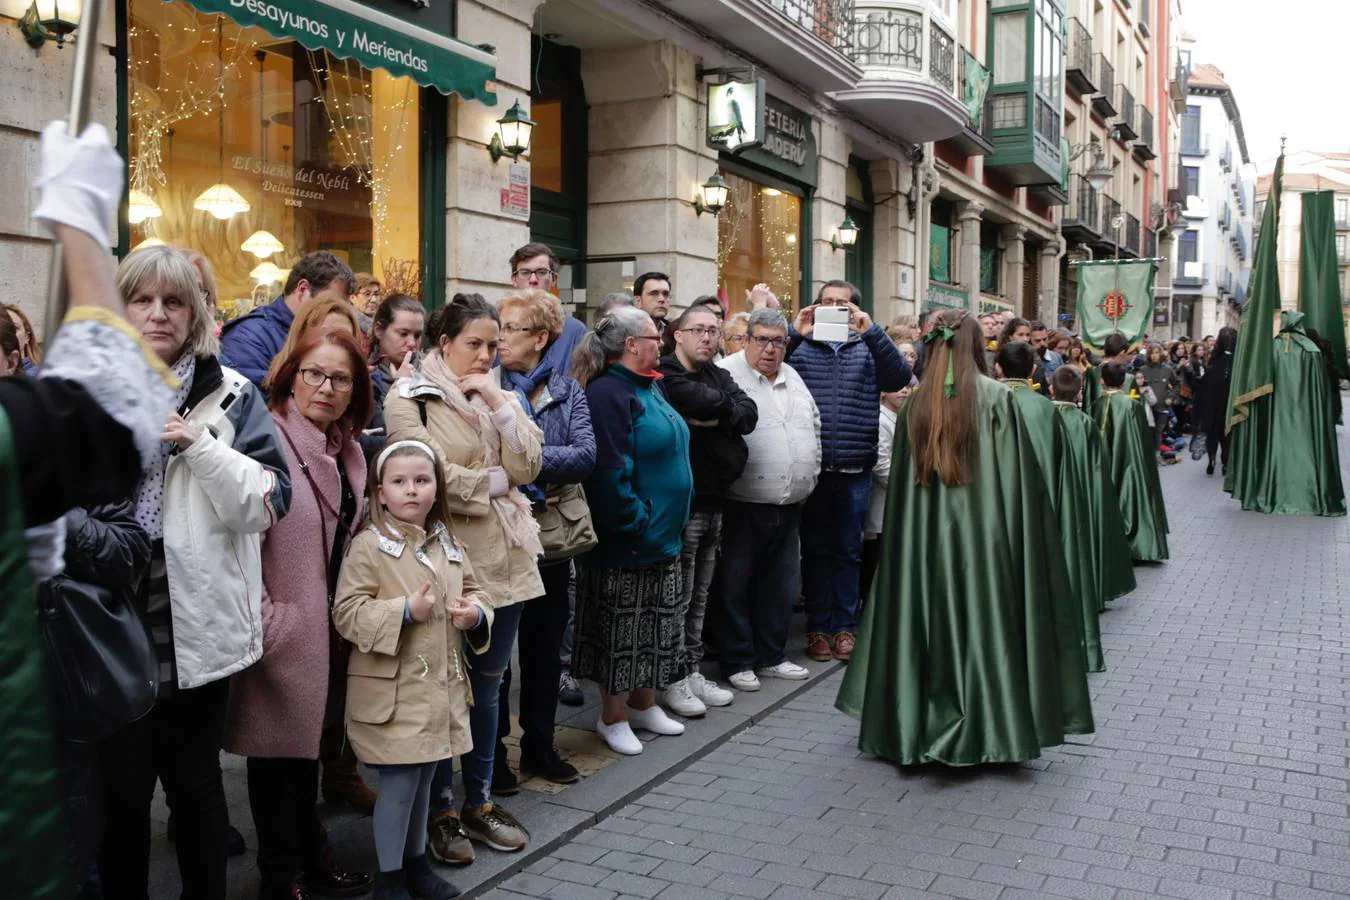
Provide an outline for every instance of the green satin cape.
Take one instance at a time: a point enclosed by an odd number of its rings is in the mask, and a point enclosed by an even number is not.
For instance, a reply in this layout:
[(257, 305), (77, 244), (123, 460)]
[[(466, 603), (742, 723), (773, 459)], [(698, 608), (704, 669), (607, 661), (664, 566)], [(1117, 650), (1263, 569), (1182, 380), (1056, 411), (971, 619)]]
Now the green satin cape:
[(1106, 466), (1116, 490), (1125, 531), (1134, 561), (1156, 562), (1166, 560), (1169, 554), (1167, 542), (1168, 524), (1153, 445), (1153, 429), (1149, 426), (1142, 403), (1121, 392), (1103, 394), (1093, 405), (1093, 419), (1101, 434)]
[(1100, 366), (1090, 366), (1083, 374), (1082, 401), (1082, 409), (1090, 415), (1096, 401), (1102, 396)]
[[(1302, 313), (1285, 311), (1283, 331), (1274, 338), (1273, 369), (1274, 393), (1253, 403), (1253, 417), (1234, 427), (1235, 457), (1230, 467), (1233, 497), (1241, 501), (1243, 509), (1283, 515), (1345, 516), (1346, 504), (1341, 476), (1331, 389), (1319, 348), (1304, 334)], [(1257, 415), (1269, 415), (1269, 426), (1263, 429)]]
[(1091, 418), (1072, 404), (1056, 402), (1055, 408), (1063, 430), (1063, 450), (1059, 458), (1059, 503), (1061, 529), (1066, 549), (1066, 559), (1078, 559), (1080, 566), (1070, 569), (1070, 579), (1083, 601), (1089, 671), (1104, 670), (1097, 617), (1109, 601), (1129, 593), (1137, 587), (1131, 561), (1131, 549), (1121, 517), (1118, 497), (1107, 468), (1099, 432)]
[(67, 832), (58, 777), (56, 747), (49, 716), (49, 692), (43, 642), (39, 630), (35, 586), (28, 568), (23, 512), (9, 419), (0, 409), (0, 575), (0, 761), (0, 868), (5, 874), (4, 897), (31, 899), (73, 897)]
[(1041, 747), (1062, 744), (1065, 734), (1090, 733), (1093, 726), (1082, 645), (1082, 618), (1065, 569), (1057, 521), (1027, 430), (1006, 387), (988, 378), (977, 378), (977, 444), (973, 483), (963, 486), (915, 483), (904, 411), (897, 422), (881, 557), (855, 649), (836, 702), (838, 709), (861, 719), (859, 749), (903, 765), (937, 762), (953, 765), (1019, 761), (1039, 756)]

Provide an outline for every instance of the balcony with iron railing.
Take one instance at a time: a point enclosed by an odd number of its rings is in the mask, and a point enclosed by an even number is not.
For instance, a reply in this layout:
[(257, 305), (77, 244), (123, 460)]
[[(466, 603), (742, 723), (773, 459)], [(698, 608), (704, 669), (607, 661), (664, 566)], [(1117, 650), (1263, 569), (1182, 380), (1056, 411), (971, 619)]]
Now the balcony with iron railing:
[(1124, 248), (1137, 256), (1141, 254), (1141, 224), (1139, 219), (1132, 214), (1126, 212), (1124, 230)]
[(1132, 94), (1123, 83), (1117, 86), (1117, 98), (1116, 102), (1118, 119), (1115, 125), (1115, 133), (1118, 140), (1125, 142), (1135, 140), (1139, 135), (1135, 99)]
[(1102, 193), (1100, 201), (1101, 216), (1100, 221), (1100, 237), (1097, 243), (1104, 253), (1117, 253), (1124, 246), (1123, 239), (1124, 216), (1120, 203), (1112, 197)]
[(1208, 137), (1203, 135), (1193, 135), (1188, 138), (1184, 133), (1179, 147), (1180, 155), (1202, 157), (1207, 156), (1209, 150), (1208, 141)]
[(1178, 269), (1172, 285), (1177, 288), (1203, 288), (1209, 279), (1209, 266), (1196, 261), (1189, 261), (1183, 260), (1178, 262)]
[(862, 78), (850, 89), (834, 92), (831, 97), (883, 129), (916, 144), (945, 140), (961, 133), (972, 121), (958, 88), (958, 45), (951, 30), (945, 23), (940, 3), (929, 0), (853, 0), (852, 60), (862, 69)]
[(1140, 103), (1137, 107), (1139, 114), (1139, 130), (1138, 137), (1132, 148), (1136, 157), (1142, 161), (1157, 159), (1157, 154), (1154, 148), (1155, 133), (1153, 113)]
[(1225, 202), (1218, 223), (1221, 231), (1227, 231), (1232, 227), (1233, 221), (1233, 217), (1231, 207)]
[(660, 8), (698, 25), (710, 35), (733, 35), (737, 47), (748, 55), (799, 83), (817, 91), (830, 92), (854, 88), (863, 73), (851, 57), (855, 33), (854, 0), (661, 0)]
[(1157, 234), (1151, 227), (1144, 229), (1144, 246), (1142, 254), (1144, 258), (1157, 258)]
[(1239, 227), (1234, 230), (1235, 242), (1235, 248), (1240, 262), (1247, 262), (1249, 251), (1249, 247), (1244, 228)]
[(1219, 292), (1223, 294), (1233, 294), (1233, 276), (1231, 270), (1226, 268), (1216, 277), (1216, 287)]
[(957, 91), (971, 119), (960, 133), (944, 142), (967, 155), (988, 155), (994, 151), (992, 136), (992, 95), (987, 91), (990, 75), (989, 70), (982, 65), (964, 47), (958, 50), (958, 72)]
[(1077, 18), (1070, 18), (1067, 23), (1068, 31), (1065, 65), (1066, 82), (1070, 89), (1077, 92), (1077, 96), (1090, 95), (1096, 92), (1096, 75), (1093, 64), (1093, 44), (1090, 32)]
[(1232, 170), (1232, 149), (1231, 144), (1225, 143), (1224, 147), (1219, 156), (1219, 163), (1222, 170), (1226, 172)]
[(1181, 117), (1185, 112), (1187, 103), (1189, 72), (1179, 53), (1174, 65), (1172, 78), (1169, 85), (1169, 91), (1173, 106), (1174, 114)]
[(1117, 113), (1115, 106), (1115, 82), (1114, 69), (1112, 65), (1104, 54), (1098, 53), (1096, 59), (1097, 82), (1096, 83), (1097, 93), (1092, 99), (1092, 109), (1095, 114), (1105, 119), (1113, 118)]
[(1070, 175), (1069, 190), (1069, 203), (1065, 210), (1061, 226), (1061, 230), (1066, 239), (1087, 243), (1094, 242), (1100, 238), (1102, 229), (1101, 224), (1100, 195), (1083, 174), (1075, 173)]

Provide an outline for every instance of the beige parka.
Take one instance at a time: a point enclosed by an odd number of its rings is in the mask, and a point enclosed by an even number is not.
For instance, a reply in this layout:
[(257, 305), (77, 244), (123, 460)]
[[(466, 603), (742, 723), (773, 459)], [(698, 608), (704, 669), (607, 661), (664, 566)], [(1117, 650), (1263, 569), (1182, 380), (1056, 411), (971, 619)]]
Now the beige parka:
[[(468, 712), (472, 699), (463, 651), (462, 633), (446, 614), (447, 600), (462, 596), (484, 611), (483, 623), (467, 634), (473, 652), (480, 653), (487, 649), (494, 608), (478, 585), (463, 546), (438, 522), (429, 534), (416, 526), (390, 521), (397, 533), (383, 533), (370, 524), (354, 537), (342, 569), (333, 614), (335, 629), (353, 645), (348, 665), (346, 716), (347, 734), (358, 758), (368, 765), (399, 765), (435, 762), (466, 753), (472, 748)], [(433, 586), (434, 610), (425, 623), (404, 620), (405, 600), (429, 581)]]

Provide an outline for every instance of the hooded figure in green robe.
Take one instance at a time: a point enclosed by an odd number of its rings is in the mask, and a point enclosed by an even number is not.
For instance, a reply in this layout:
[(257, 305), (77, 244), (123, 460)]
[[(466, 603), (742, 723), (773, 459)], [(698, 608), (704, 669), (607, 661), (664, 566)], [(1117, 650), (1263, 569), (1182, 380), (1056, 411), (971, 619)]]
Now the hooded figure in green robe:
[(1116, 361), (1102, 365), (1103, 395), (1093, 404), (1092, 417), (1101, 434), (1106, 464), (1119, 501), (1121, 516), (1134, 560), (1141, 562), (1159, 562), (1168, 559), (1167, 534), (1169, 530), (1153, 446), (1154, 431), (1148, 420), (1143, 404), (1124, 391), (1125, 367)]
[[(1101, 671), (1104, 667), (1096, 621), (1107, 602), (1134, 591), (1136, 582), (1131, 563), (1131, 551), (1120, 512), (1119, 502), (1105, 462), (1100, 433), (1092, 419), (1076, 406), (1083, 378), (1073, 367), (1060, 367), (1052, 379), (1055, 410), (1063, 429), (1059, 469), (1058, 509), (1071, 578), (1083, 602), (1089, 670)], [(1080, 562), (1075, 569), (1072, 560)]]
[(1089, 523), (1065, 518), (1066, 509), (1081, 513), (1087, 501), (1073, 493), (1084, 488), (1078, 480), (1064, 477), (1063, 466), (1068, 440), (1054, 403), (1042, 396), (1029, 380), (1036, 364), (1033, 347), (1023, 342), (1010, 342), (1001, 347), (996, 356), (996, 371), (1012, 392), (1014, 403), (1031, 439), (1060, 528), (1061, 542), (1071, 594), (1078, 600), (1076, 610), (1082, 617), (1082, 643), (1088, 671), (1103, 671), (1105, 667), (1101, 648), (1098, 615), (1104, 604), (1100, 588), (1100, 563)]
[(1345, 516), (1346, 503), (1340, 471), (1334, 407), (1330, 398), (1331, 386), (1320, 349), (1306, 334), (1303, 312), (1289, 310), (1282, 312), (1280, 332), (1274, 338), (1273, 367), (1273, 394), (1267, 402), (1270, 406), (1272, 444), (1260, 467), (1256, 488), (1242, 495), (1242, 509), (1285, 515)]
[(1040, 748), (1062, 744), (1065, 736), (1093, 731), (1082, 639), (1082, 620), (1065, 568), (1057, 519), (1030, 432), (1010, 389), (984, 375), (983, 339), (975, 318), (960, 310), (943, 310), (926, 340), (929, 350), (923, 379), (897, 420), (880, 560), (855, 649), (835, 705), (861, 720), (859, 749), (902, 765), (936, 762), (955, 765), (1021, 761), (1039, 756)]

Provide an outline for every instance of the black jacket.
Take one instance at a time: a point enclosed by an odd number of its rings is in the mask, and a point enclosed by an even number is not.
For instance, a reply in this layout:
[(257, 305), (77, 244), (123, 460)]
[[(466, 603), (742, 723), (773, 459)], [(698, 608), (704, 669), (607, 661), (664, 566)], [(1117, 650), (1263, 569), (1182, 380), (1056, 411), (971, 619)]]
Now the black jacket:
[(662, 376), (662, 384), (669, 402), (685, 418), (690, 430), (690, 463), (693, 474), (696, 506), (719, 507), (729, 486), (741, 476), (748, 458), (748, 451), (744, 438), (757, 426), (758, 412), (755, 402), (744, 393), (726, 370), (710, 362), (697, 371), (687, 371), (674, 353), (661, 358), (658, 369)]

